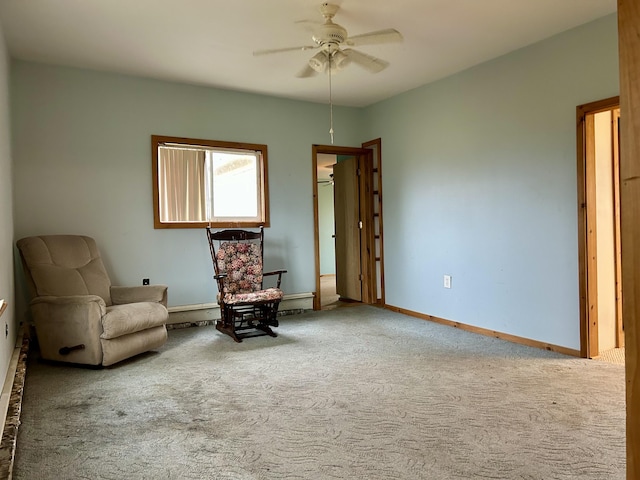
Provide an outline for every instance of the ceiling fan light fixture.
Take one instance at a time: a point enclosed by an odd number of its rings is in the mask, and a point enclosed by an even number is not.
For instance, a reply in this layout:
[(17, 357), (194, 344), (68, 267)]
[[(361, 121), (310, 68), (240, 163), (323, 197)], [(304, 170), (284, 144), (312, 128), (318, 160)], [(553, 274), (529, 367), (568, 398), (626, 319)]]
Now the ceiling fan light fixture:
[(332, 74), (343, 69), (351, 63), (350, 57), (341, 50), (336, 50), (332, 56)]
[(328, 62), (327, 61), (327, 55), (322, 51), (317, 53), (309, 59), (308, 63), (311, 68), (317, 72), (322, 73), (326, 70)]

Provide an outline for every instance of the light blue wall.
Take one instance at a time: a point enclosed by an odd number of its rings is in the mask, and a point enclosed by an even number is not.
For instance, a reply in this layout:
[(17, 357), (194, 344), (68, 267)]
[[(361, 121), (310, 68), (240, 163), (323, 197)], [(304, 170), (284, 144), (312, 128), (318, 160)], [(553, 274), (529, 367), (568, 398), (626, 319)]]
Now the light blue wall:
[[(10, 141), (9, 94), (9, 61), (2, 30), (0, 26), (0, 297), (8, 301), (8, 306), (0, 320), (0, 380), (4, 379), (13, 351), (17, 329), (15, 320), (14, 281), (13, 216), (12, 185), (12, 165)], [(5, 335), (5, 327), (9, 327), (9, 334)]]
[[(176, 305), (215, 302), (213, 270), (204, 229), (153, 230), (150, 135), (154, 134), (268, 144), (271, 227), (266, 232), (265, 260), (267, 269), (282, 267), (289, 271), (283, 278), (283, 288), (287, 294), (310, 292), (315, 289), (314, 254), (312, 144), (328, 144), (328, 106), (277, 98), (15, 61), (12, 70), (12, 112), (15, 161), (15, 238), (31, 235), (67, 233), (92, 235), (98, 242), (114, 284), (140, 284), (143, 277), (169, 285), (169, 304)], [(358, 146), (360, 111), (352, 108), (335, 108), (336, 143)]]
[[(577, 223), (576, 106), (619, 94), (616, 15), (612, 15), (443, 80), (409, 92), (367, 108), (363, 113), (367, 129), (363, 138), (382, 137), (384, 203), (386, 303), (409, 310), (579, 350), (578, 243)], [(452, 289), (443, 289), (443, 274), (452, 274)]]

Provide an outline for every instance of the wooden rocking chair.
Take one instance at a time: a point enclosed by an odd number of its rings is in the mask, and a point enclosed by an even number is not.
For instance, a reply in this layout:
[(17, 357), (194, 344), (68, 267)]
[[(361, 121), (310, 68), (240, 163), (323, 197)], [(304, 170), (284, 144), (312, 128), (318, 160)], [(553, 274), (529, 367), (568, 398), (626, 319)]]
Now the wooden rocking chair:
[[(207, 226), (207, 235), (215, 272), (214, 278), (218, 287), (217, 301), (220, 307), (221, 317), (216, 323), (217, 330), (230, 336), (238, 343), (244, 338), (262, 335), (277, 336), (271, 327), (278, 327), (277, 312), (284, 293), (280, 289), (282, 275), (286, 270), (263, 272), (263, 247), (264, 231), (262, 226), (259, 232), (241, 230), (226, 230), (214, 232)], [(263, 289), (263, 280), (264, 276), (277, 276), (276, 287)]]

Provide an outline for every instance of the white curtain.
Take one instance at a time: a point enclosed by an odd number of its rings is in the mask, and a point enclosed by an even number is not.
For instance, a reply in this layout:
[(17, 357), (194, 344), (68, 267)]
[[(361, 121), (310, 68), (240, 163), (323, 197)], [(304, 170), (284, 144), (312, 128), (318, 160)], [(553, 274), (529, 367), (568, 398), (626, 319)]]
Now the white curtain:
[(158, 154), (159, 213), (161, 222), (206, 222), (205, 201), (205, 151), (160, 147)]

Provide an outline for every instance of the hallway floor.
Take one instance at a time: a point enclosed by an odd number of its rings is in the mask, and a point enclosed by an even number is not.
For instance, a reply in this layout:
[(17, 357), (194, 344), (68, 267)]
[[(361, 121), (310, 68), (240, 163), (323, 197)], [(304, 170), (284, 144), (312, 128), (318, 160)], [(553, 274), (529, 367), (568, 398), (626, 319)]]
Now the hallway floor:
[(625, 348), (623, 347), (621, 348), (616, 348), (603, 352), (601, 352), (599, 356), (593, 358), (597, 360), (620, 365), (625, 365)]
[(336, 308), (361, 305), (361, 302), (349, 301), (341, 300), (339, 296), (336, 292), (336, 278), (335, 274), (320, 275), (321, 299), (321, 310), (331, 310)]

